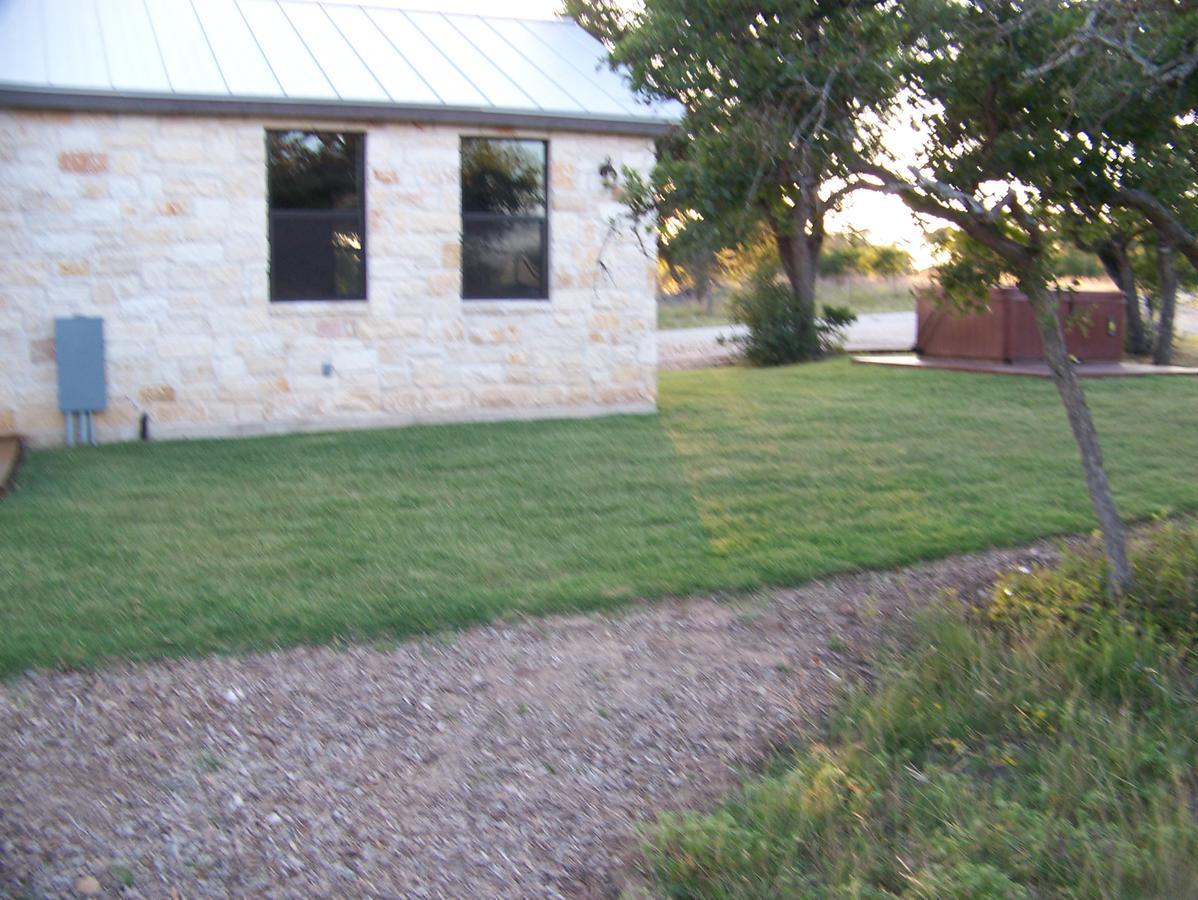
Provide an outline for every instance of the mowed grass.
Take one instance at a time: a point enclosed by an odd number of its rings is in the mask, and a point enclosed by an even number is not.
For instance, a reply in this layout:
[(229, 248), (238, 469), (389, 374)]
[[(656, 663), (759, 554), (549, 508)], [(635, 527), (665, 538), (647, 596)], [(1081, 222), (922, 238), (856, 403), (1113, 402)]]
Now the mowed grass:
[(599, 420), (438, 427), (241, 440), (113, 445), (91, 450), (34, 452), (21, 473), (18, 489), (0, 507), (0, 672), (35, 664), (83, 664), (111, 655), (141, 657), (438, 631), (509, 613), (589, 608), (702, 584), (702, 572), (687, 570), (687, 561), (704, 556), (704, 539), (669, 442), (654, 418), (618, 417)]
[[(660, 404), (663, 422), (677, 450), (713, 552), (723, 558), (723, 577), (743, 584), (795, 582), (836, 570), (886, 566), (1056, 534), (1089, 530), (1095, 526), (1076, 451), (1056, 390), (1048, 379), (889, 369), (838, 361), (768, 370), (741, 368), (663, 374)], [(1132, 520), (1198, 507), (1198, 480), (1192, 476), (1198, 457), (1198, 378), (1154, 378), (1087, 381), (1085, 387), (1101, 436), (1109, 472), (1123, 516)]]
[[(1056, 394), (1047, 381), (861, 367), (838, 361), (774, 370), (726, 369), (662, 374), (658, 417), (450, 426), (238, 440), (126, 445), (32, 452), (11, 495), (0, 504), (0, 672), (10, 674), (31, 666), (89, 665), (112, 656), (140, 658), (429, 633), (508, 615), (615, 608), (629, 599), (796, 582), (836, 571), (881, 566), (1093, 527), (1079, 466)], [(1131, 519), (1198, 508), (1198, 380), (1154, 378), (1087, 384), (1123, 513)]]

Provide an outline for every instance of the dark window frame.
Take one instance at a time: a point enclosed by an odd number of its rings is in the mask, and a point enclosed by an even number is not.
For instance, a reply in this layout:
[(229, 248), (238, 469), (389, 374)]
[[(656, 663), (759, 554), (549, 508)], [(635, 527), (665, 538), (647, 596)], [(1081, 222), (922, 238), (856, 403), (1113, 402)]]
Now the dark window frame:
[[(367, 229), (367, 212), (366, 153), (367, 133), (349, 130), (327, 130), (308, 128), (269, 128), (265, 130), (267, 158), (268, 266), (270, 303), (332, 302), (337, 303), (369, 302), (369, 259)], [(275, 274), (277, 270), (274, 258), (275, 236), (275, 223), (277, 218), (294, 220), (305, 219), (354, 222), (361, 242), (362, 296), (338, 297), (315, 293), (311, 296), (278, 296)], [(355, 158), (355, 179), (358, 201), (356, 210), (313, 208), (273, 208), (270, 203), (270, 144), (272, 135), (291, 133), (354, 135), (357, 139)]]
[[(537, 142), (543, 146), (543, 179), (544, 211), (543, 215), (514, 214), (465, 211), (463, 198), (459, 198), (461, 222), (461, 296), (463, 301), (476, 302), (501, 302), (508, 300), (550, 302), (550, 235), (551, 190), (550, 175), (550, 141), (546, 138), (505, 135), (485, 135), (461, 135), (459, 143), (459, 183), (461, 174), (464, 146), (467, 141), (480, 140), (495, 142)], [(541, 226), (541, 246), (540, 263), (542, 276), (540, 285), (526, 293), (513, 293), (502, 296), (483, 295), (479, 296), (468, 294), (466, 286), (465, 257), (466, 221), (482, 222), (538, 222)]]

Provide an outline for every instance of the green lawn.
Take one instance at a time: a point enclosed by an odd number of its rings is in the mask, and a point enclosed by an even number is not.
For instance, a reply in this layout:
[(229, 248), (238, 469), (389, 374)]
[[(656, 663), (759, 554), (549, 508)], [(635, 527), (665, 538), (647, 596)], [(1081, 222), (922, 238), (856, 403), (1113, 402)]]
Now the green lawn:
[[(385, 431), (42, 451), (30, 455), (12, 495), (0, 504), (0, 673), (32, 666), (89, 664), (107, 656), (143, 657), (436, 631), (511, 613), (609, 608), (636, 597), (793, 582), (845, 569), (882, 566), (1093, 526), (1065, 419), (1050, 383), (1037, 380), (855, 367), (843, 360), (776, 370), (725, 369), (662, 374), (659, 417), (428, 427)], [(1198, 379), (1145, 379), (1088, 384), (1123, 512), (1134, 518), (1198, 507)]]

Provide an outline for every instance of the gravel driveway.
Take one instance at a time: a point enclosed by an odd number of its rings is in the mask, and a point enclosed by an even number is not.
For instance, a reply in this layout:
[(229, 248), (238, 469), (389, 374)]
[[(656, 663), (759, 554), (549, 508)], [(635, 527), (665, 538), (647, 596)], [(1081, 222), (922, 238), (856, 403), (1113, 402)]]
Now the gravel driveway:
[(252, 656), (124, 665), (94, 673), (37, 673), (0, 685), (0, 895), (196, 897), (312, 897), (316, 896), (507, 897), (612, 896), (636, 881), (634, 825), (664, 808), (710, 804), (777, 742), (798, 736), (824, 708), (836, 683), (864, 672), (865, 656), (886, 627), (903, 619), (910, 598), (926, 598), (950, 583), (973, 593), (989, 582), (995, 569), (1046, 552), (1043, 548), (962, 558), (895, 573), (862, 574), (725, 603), (711, 598), (643, 605), (616, 617), (559, 617), (470, 630), (451, 637), (382, 647), (306, 648)]

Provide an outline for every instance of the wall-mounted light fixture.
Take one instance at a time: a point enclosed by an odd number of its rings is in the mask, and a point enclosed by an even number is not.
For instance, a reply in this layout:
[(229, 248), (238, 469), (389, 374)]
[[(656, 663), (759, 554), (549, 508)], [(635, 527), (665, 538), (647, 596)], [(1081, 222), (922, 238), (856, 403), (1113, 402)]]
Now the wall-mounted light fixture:
[(610, 188), (616, 187), (618, 183), (618, 174), (612, 163), (611, 157), (607, 157), (601, 165), (599, 169), (599, 174), (605, 187)]

